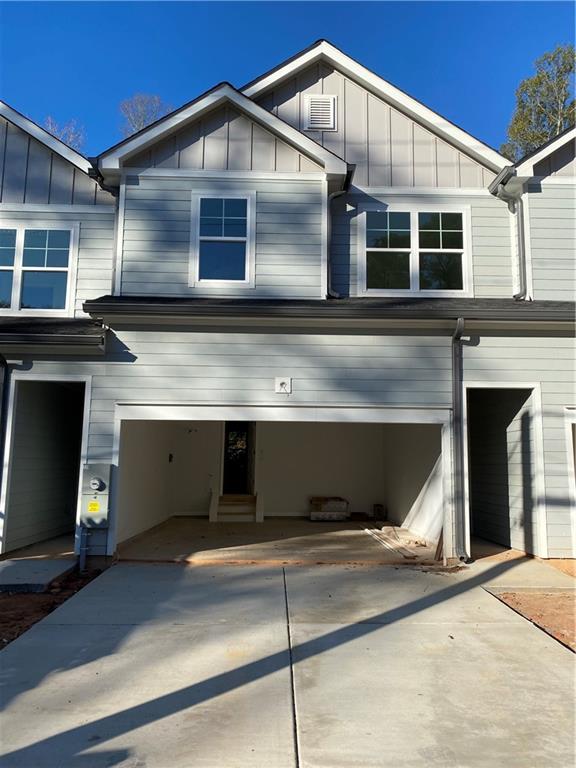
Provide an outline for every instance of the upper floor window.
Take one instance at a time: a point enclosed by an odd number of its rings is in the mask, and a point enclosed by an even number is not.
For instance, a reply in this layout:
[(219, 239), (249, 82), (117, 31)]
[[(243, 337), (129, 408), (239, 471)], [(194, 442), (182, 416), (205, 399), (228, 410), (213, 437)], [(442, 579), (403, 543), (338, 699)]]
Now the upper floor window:
[(30, 227), (19, 224), (0, 227), (0, 309), (13, 311), (54, 312), (65, 313), (69, 302), (70, 284), (71, 256), (74, 237), (74, 228)]
[(192, 235), (191, 284), (198, 286), (218, 286), (224, 284), (249, 285), (253, 283), (254, 219), (254, 200), (252, 194), (246, 196), (200, 197), (192, 202), (197, 214), (193, 219)]
[(359, 243), (361, 256), (359, 264), (360, 292), (378, 295), (425, 295), (430, 296), (469, 295), (468, 276), (467, 215), (465, 210), (432, 209), (424, 207), (420, 210), (404, 210), (394, 207), (383, 210), (367, 210), (360, 216)]

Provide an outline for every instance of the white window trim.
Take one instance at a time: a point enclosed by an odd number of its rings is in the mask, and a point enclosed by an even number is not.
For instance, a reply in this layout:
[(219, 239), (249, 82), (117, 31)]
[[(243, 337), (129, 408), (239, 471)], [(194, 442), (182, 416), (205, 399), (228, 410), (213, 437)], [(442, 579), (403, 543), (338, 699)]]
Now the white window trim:
[[(16, 251), (13, 271), (12, 302), (13, 306), (9, 308), (0, 308), (0, 316), (67, 317), (74, 316), (74, 308), (80, 223), (54, 219), (47, 221), (38, 221), (8, 220), (0, 219), (0, 229), (16, 229)], [(70, 232), (69, 261), (68, 268), (35, 268), (42, 271), (50, 271), (67, 272), (68, 276), (65, 308), (61, 309), (20, 309), (15, 306), (15, 302), (20, 303), (23, 271), (35, 271), (35, 269), (22, 267), (24, 240), (24, 230), (65, 230)]]
[[(191, 227), (189, 273), (189, 286), (200, 290), (204, 288), (208, 289), (255, 288), (255, 250), (256, 228), (256, 191), (243, 192), (223, 190), (217, 192), (192, 194), (191, 203)], [(245, 280), (200, 280), (199, 275), (200, 261), (199, 257), (200, 229), (200, 201), (207, 198), (218, 199), (226, 199), (230, 198), (243, 199), (247, 201), (246, 265)], [(230, 241), (244, 240), (244, 238), (229, 238)], [(214, 291), (210, 289), (210, 294), (213, 295)]]
[[(335, 132), (338, 130), (337, 117), (337, 97), (333, 94), (311, 93), (309, 94), (304, 94), (304, 107), (301, 126), (302, 130), (318, 132)], [(330, 101), (332, 106), (333, 126), (329, 128), (319, 128), (310, 124), (310, 105), (311, 99), (322, 98)]]
[[(466, 298), (473, 297), (471, 239), (471, 207), (466, 205), (434, 204), (421, 203), (417, 205), (396, 203), (375, 203), (359, 204), (357, 219), (357, 248), (358, 294), (366, 296), (427, 298)], [(369, 211), (392, 212), (408, 212), (411, 216), (411, 237), (410, 260), (411, 289), (367, 289), (366, 249), (366, 215)], [(418, 288), (419, 274), (418, 217), (419, 212), (432, 212), (461, 213), (463, 224), (462, 272), (463, 290), (428, 290)], [(421, 249), (431, 251), (435, 249)]]

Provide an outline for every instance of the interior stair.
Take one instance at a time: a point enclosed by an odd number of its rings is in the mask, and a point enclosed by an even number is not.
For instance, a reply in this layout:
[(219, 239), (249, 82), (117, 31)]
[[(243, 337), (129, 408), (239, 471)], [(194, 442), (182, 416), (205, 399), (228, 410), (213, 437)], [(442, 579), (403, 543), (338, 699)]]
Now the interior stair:
[(256, 522), (256, 504), (257, 498), (255, 495), (243, 494), (226, 494), (220, 496), (218, 501), (217, 522)]

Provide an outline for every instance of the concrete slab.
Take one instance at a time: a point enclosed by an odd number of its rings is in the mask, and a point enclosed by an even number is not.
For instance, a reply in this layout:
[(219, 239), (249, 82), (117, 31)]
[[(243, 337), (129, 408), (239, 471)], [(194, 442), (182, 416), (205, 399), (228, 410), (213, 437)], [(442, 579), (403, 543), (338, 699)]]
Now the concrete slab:
[(61, 558), (53, 559), (7, 559), (0, 562), (0, 592), (44, 592), (53, 580), (63, 576), (75, 567), (75, 560)]
[(44, 623), (65, 625), (88, 624), (110, 625), (121, 624), (131, 625), (214, 624), (285, 624), (286, 618), (282, 569), (240, 567), (224, 568), (195, 568), (184, 565), (166, 564), (122, 564), (114, 565), (86, 587), (78, 594), (44, 619)]
[[(262, 523), (211, 523), (203, 519), (187, 517), (175, 517), (119, 547), (119, 555), (122, 560), (151, 561), (179, 561), (197, 565), (251, 563), (278, 565), (367, 563), (384, 564), (405, 563), (406, 559), (398, 552), (394, 552), (364, 530), (368, 524), (350, 521), (344, 523), (314, 522), (306, 519), (288, 518), (267, 519)], [(434, 559), (435, 547), (414, 547), (414, 553), (419, 561)]]

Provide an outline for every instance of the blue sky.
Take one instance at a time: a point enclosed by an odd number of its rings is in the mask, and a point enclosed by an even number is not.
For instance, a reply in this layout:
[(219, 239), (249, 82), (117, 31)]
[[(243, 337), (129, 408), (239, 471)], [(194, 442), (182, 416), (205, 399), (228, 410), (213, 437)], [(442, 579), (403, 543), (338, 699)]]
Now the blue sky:
[(514, 91), (521, 79), (532, 74), (534, 60), (543, 53), (574, 38), (575, 10), (572, 2), (461, 2), (104, 2), (0, 2), (0, 98), (41, 124), (50, 113), (59, 123), (75, 117), (86, 129), (85, 154), (96, 154), (120, 139), (118, 103), (136, 92), (157, 93), (176, 108), (223, 79), (240, 86), (320, 38), (326, 38), (377, 73), (494, 147), (503, 141), (514, 103)]

